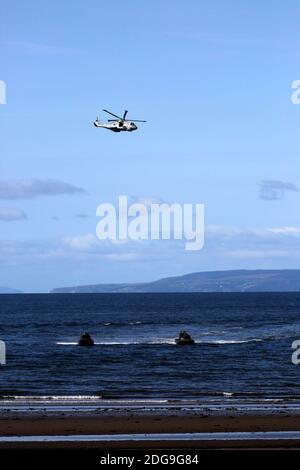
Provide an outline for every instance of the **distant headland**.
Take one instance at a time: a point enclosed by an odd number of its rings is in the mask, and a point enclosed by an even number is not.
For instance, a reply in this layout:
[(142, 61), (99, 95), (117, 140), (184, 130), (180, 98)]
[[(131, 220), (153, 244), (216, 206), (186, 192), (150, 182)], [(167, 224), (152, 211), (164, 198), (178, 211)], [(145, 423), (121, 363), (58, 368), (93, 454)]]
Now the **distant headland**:
[(0, 294), (18, 294), (22, 293), (22, 291), (15, 289), (7, 287), (1, 286), (0, 287)]
[(101, 284), (56, 288), (50, 291), (52, 293), (154, 293), (167, 293), (218, 292), (295, 292), (300, 291), (300, 270), (278, 269), (276, 270), (238, 270), (216, 271), (199, 272), (173, 277), (163, 278), (152, 282), (142, 283)]

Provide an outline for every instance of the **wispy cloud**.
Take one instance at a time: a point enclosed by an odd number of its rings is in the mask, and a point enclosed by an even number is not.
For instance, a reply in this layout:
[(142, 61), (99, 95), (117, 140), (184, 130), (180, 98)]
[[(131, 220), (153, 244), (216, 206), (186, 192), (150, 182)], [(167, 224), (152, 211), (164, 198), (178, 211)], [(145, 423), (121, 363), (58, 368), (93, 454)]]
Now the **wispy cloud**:
[(135, 204), (135, 203), (144, 205), (149, 209), (150, 209), (152, 204), (159, 204), (168, 203), (159, 197), (155, 197), (151, 196), (142, 197), (134, 195), (131, 195), (128, 199), (128, 203), (131, 204)]
[(271, 228), (267, 229), (270, 233), (288, 235), (294, 235), (299, 236), (300, 234), (300, 227), (296, 227), (289, 226), (285, 227)]
[(283, 198), (286, 191), (299, 191), (298, 187), (294, 184), (290, 182), (285, 182), (277, 180), (263, 180), (260, 184), (260, 188), (259, 195), (261, 199), (274, 201), (275, 200), (279, 200)]
[(206, 241), (205, 250), (213, 256), (217, 254), (219, 257), (240, 259), (246, 261), (252, 259), (272, 259), (285, 258), (288, 262), (291, 258), (295, 259), (300, 257), (300, 227), (278, 227), (257, 229), (220, 226), (207, 227), (206, 234)]
[[(53, 263), (57, 266), (61, 263), (73, 263), (77, 265), (98, 265), (105, 261), (115, 263), (171, 263), (175, 260), (180, 260), (183, 264), (188, 256), (184, 249), (184, 244), (182, 240), (156, 241), (146, 240), (141, 241), (121, 240), (108, 240), (100, 241), (93, 232), (54, 239), (19, 241), (7, 240), (0, 241), (0, 261), (2, 265), (21, 265), (46, 263)], [(214, 226), (208, 226), (206, 230), (204, 249), (194, 254), (198, 260), (205, 259), (212, 263), (216, 261), (222, 262), (225, 267), (231, 266), (231, 262), (239, 261), (239, 266), (246, 266), (254, 260), (256, 266), (264, 266), (264, 262), (270, 262), (278, 260), (285, 265), (289, 266), (292, 260), (300, 260), (300, 227), (279, 227), (255, 229), (238, 227)]]
[(83, 235), (66, 237), (63, 240), (64, 244), (69, 247), (76, 250), (83, 251), (95, 251), (95, 249), (99, 248), (100, 250), (100, 245), (95, 235), (91, 234), (87, 234)]
[(89, 214), (83, 213), (77, 213), (79, 214), (75, 214), (75, 218), (83, 219), (88, 218), (89, 218)]
[(91, 266), (106, 261), (114, 262), (114, 263), (130, 261), (143, 262), (166, 259), (172, 257), (172, 253), (166, 248), (166, 243), (154, 242), (147, 242), (143, 243), (128, 241), (109, 240), (101, 241), (92, 233), (59, 238), (41, 240), (37, 239), (33, 240), (0, 240), (0, 262), (2, 266), (37, 265), (48, 263), (52, 263), (57, 267), (63, 263), (80, 265), (83, 264)]
[(76, 52), (71, 48), (64, 47), (60, 45), (47, 44), (38, 42), (34, 42), (23, 40), (7, 40), (1, 42), (1, 47), (4, 47), (17, 52), (32, 54), (50, 54), (54, 55), (71, 53)]
[(27, 219), (25, 212), (17, 208), (7, 207), (0, 207), (0, 221), (8, 222)]
[(206, 48), (209, 46), (218, 47), (218, 51), (240, 52), (246, 48), (256, 48), (260, 50), (272, 49), (276, 48), (276, 52), (284, 52), (287, 50), (299, 50), (299, 41), (288, 38), (283, 35), (265, 34), (250, 35), (228, 31), (224, 33), (217, 30), (213, 31), (198, 30), (192, 29), (183, 29), (177, 30), (168, 30), (163, 32), (164, 36), (177, 39), (197, 41), (198, 44), (203, 44)]
[(24, 179), (18, 180), (0, 180), (0, 199), (12, 200), (23, 199), (30, 199), (42, 196), (52, 196), (66, 194), (72, 195), (86, 192), (81, 188), (68, 183), (56, 180)]
[(265, 250), (245, 249), (243, 250), (233, 250), (227, 253), (227, 257), (228, 256), (232, 258), (243, 259), (260, 259), (258, 260), (264, 259), (283, 258), (289, 256), (289, 251), (287, 250)]

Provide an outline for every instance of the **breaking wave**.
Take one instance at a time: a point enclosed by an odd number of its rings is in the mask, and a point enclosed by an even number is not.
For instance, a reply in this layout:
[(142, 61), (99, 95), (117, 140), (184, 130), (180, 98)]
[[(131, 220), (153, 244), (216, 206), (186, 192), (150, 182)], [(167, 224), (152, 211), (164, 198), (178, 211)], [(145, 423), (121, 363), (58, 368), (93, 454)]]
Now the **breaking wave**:
[[(141, 339), (136, 341), (99, 341), (95, 340), (94, 345), (97, 346), (134, 345), (176, 345), (174, 339), (156, 339), (149, 341), (145, 341)], [(264, 339), (253, 338), (255, 339), (241, 340), (223, 340), (199, 341), (195, 340), (195, 345), (223, 345), (238, 344), (256, 342), (260, 342)], [(72, 342), (74, 341), (66, 342), (60, 341), (55, 344), (62, 346), (77, 346), (79, 342)]]

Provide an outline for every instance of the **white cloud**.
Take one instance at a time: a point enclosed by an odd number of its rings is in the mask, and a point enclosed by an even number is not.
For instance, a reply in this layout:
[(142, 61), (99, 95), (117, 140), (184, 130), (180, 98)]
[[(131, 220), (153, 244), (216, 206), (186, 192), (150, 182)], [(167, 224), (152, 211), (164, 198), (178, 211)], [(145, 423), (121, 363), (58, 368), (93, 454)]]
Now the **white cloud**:
[(270, 228), (266, 229), (270, 232), (275, 234), (294, 235), (300, 235), (300, 228), (298, 227), (294, 227), (288, 226), (288, 227)]
[(294, 184), (290, 182), (285, 182), (277, 180), (265, 180), (260, 183), (260, 198), (264, 200), (279, 200), (283, 198), (286, 191), (299, 191), (298, 187)]
[(68, 183), (57, 180), (23, 179), (18, 180), (0, 180), (0, 199), (12, 200), (21, 199), (30, 199), (42, 196), (52, 196), (64, 194), (72, 194), (85, 193), (84, 189), (75, 186)]
[(217, 254), (220, 257), (242, 259), (271, 259), (286, 258), (288, 263), (290, 258), (299, 258), (300, 254), (300, 229), (296, 227), (282, 227), (254, 229), (234, 227), (211, 226), (206, 229), (206, 243), (204, 249), (213, 256)]
[(68, 237), (64, 238), (64, 243), (71, 248), (75, 249), (76, 250), (82, 250), (87, 251), (85, 250), (95, 249), (99, 243), (95, 235), (91, 234), (87, 234), (85, 235), (76, 236)]
[(115, 261), (131, 261), (140, 259), (139, 255), (134, 253), (114, 253), (106, 255), (106, 258)]
[(0, 221), (10, 222), (11, 221), (22, 220), (27, 219), (25, 212), (19, 209), (10, 207), (0, 207)]
[(280, 250), (250, 250), (245, 249), (243, 250), (235, 250), (227, 252), (227, 256), (234, 258), (243, 259), (259, 259), (284, 257), (289, 256), (289, 252), (288, 251)]
[(215, 226), (207, 226), (206, 231), (204, 249), (192, 255), (184, 250), (184, 241), (178, 240), (161, 241), (141, 240), (137, 242), (129, 240), (111, 240), (100, 241), (93, 233), (89, 233), (48, 240), (9, 241), (0, 241), (0, 261), (2, 265), (21, 265), (49, 262), (58, 263), (69, 263), (90, 265), (105, 262), (142, 262), (180, 264), (183, 271), (188, 267), (191, 260), (199, 260), (199, 270), (201, 270), (201, 260), (205, 260), (206, 266), (214, 266), (216, 261), (227, 269), (231, 267), (231, 260), (239, 260), (239, 267), (246, 267), (249, 260), (253, 260), (256, 266), (262, 266), (263, 260), (268, 260), (269, 263), (280, 259), (282, 264), (289, 266), (300, 257), (300, 229), (296, 227), (281, 227), (254, 229), (237, 227)]
[(152, 204), (163, 204), (167, 202), (162, 199), (163, 198), (157, 197), (148, 196), (144, 197), (141, 197), (133, 195), (129, 197), (128, 202), (130, 204), (136, 203), (145, 205), (148, 209), (150, 209)]
[(88, 218), (89, 218), (89, 214), (83, 213), (77, 213), (79, 214), (75, 214), (75, 218), (83, 219)]

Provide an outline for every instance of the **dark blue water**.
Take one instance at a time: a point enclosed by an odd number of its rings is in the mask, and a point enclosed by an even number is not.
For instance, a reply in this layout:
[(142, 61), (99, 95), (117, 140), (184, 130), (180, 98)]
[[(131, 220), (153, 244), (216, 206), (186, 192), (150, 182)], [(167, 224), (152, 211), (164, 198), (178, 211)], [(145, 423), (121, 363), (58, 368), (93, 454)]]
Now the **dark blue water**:
[[(300, 366), (292, 365), (291, 358), (293, 340), (300, 338), (300, 294), (142, 294), (12, 295), (0, 295), (0, 339), (5, 341), (7, 346), (7, 365), (0, 368), (0, 395), (78, 395), (99, 394), (105, 397), (125, 398), (136, 397), (195, 397), (220, 395), (224, 392), (234, 393), (238, 396), (265, 397), (296, 397), (300, 392)], [(185, 329), (196, 339), (196, 345), (188, 347), (176, 346), (173, 341), (181, 329)], [(94, 348), (80, 348), (75, 344), (81, 333), (88, 331), (97, 342)]]

